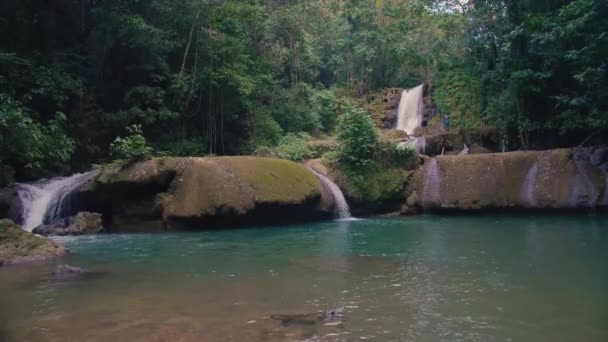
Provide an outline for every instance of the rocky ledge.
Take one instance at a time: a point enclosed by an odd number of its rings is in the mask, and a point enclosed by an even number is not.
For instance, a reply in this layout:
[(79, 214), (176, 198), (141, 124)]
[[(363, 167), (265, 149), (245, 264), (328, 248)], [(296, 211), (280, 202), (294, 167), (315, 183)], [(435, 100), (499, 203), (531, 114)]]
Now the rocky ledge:
[(71, 217), (58, 220), (51, 224), (42, 225), (34, 229), (32, 233), (45, 236), (56, 236), (79, 235), (95, 234), (100, 232), (103, 230), (102, 219), (102, 215), (97, 213), (81, 212), (76, 215)]
[(567, 209), (590, 210), (608, 206), (608, 149), (600, 147), (576, 150), (570, 149), (561, 149), (542, 151), (527, 151), (459, 156), (440, 156), (425, 159), (424, 167), (418, 171), (415, 198), (411, 201), (424, 208), (444, 210), (479, 210), (512, 208), (527, 209), (560, 210)]
[(34, 235), (22, 229), (9, 220), (0, 220), (0, 266), (4, 265), (15, 264), (44, 260), (64, 255), (67, 253), (65, 248), (51, 240)]
[(227, 226), (284, 223), (291, 223), (331, 218), (333, 214), (333, 197), (323, 189), (317, 177), (303, 165), (284, 160), (252, 157), (218, 157), (214, 158), (161, 158), (130, 164), (116, 164), (105, 166), (97, 177), (78, 195), (88, 210), (103, 214), (104, 224), (109, 231), (127, 232), (177, 230), (208, 229)]

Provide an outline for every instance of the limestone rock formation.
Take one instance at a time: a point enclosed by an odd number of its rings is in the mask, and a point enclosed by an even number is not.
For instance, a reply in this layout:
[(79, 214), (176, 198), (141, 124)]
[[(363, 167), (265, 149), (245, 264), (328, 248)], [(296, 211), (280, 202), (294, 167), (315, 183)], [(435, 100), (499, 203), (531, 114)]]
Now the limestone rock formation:
[(417, 174), (417, 191), (419, 200), (425, 208), (436, 209), (474, 210), (495, 208), (570, 209), (593, 209), (602, 205), (602, 197), (607, 188), (606, 175), (602, 170), (591, 163), (589, 150), (583, 150), (574, 155), (572, 149), (556, 149), (558, 150), (499, 153), (458, 156), (438, 156), (433, 159), (426, 159), (424, 167)]
[(128, 165), (117, 164), (106, 166), (82, 196), (92, 210), (102, 213), (112, 231), (151, 231), (216, 228), (226, 226), (308, 221), (332, 217), (333, 206), (326, 204), (332, 201), (323, 190), (317, 177), (303, 165), (284, 160), (252, 157), (220, 157), (216, 158), (160, 158)]
[(81, 212), (76, 215), (71, 217), (58, 220), (51, 224), (42, 225), (36, 228), (32, 232), (35, 234), (46, 236), (56, 236), (79, 235), (97, 234), (103, 230), (102, 215), (97, 213)]
[(38, 261), (65, 255), (67, 252), (65, 248), (53, 241), (48, 239), (36, 236), (23, 230), (19, 227), (9, 220), (0, 220), (0, 266), (4, 265)]

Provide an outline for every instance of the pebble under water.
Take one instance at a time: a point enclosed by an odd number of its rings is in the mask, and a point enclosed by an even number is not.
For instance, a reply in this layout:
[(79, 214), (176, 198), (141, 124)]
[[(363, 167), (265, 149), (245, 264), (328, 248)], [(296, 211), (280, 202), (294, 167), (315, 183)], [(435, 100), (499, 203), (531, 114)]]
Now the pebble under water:
[[(0, 268), (0, 341), (356, 341), (608, 341), (608, 216), (509, 216), (445, 217), (423, 216), (414, 218), (341, 221), (289, 226), (172, 234), (103, 235), (57, 239), (71, 250), (71, 255), (44, 265)], [(57, 266), (66, 264), (89, 271), (65, 277), (56, 272)], [(340, 312), (339, 319), (322, 319), (334, 308)], [(277, 320), (272, 317), (313, 317), (308, 319)]]

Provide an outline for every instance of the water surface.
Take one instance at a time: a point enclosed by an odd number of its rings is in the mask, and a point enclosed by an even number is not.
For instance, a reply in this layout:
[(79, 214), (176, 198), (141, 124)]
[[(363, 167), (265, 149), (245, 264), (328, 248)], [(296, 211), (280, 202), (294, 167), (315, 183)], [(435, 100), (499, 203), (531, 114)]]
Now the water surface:
[[(380, 219), (193, 233), (124, 235), (103, 235), (60, 239), (73, 254), (52, 263), (31, 267), (11, 267), (0, 269), (0, 340), (19, 341), (349, 341), (357, 340), (410, 341), (608, 341), (608, 218), (599, 216), (541, 217), (530, 216), (440, 217), (427, 216), (407, 219)], [(345, 307), (344, 324), (325, 323), (286, 325), (271, 319), (270, 315), (310, 313), (332, 307)], [(51, 274), (57, 264), (69, 264), (86, 268), (99, 273), (82, 279), (58, 279)]]

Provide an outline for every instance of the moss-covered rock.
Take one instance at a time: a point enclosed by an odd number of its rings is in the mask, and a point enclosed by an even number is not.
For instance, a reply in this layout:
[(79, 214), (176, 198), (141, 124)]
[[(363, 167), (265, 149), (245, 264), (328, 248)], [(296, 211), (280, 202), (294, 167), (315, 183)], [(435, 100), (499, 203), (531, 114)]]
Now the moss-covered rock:
[(110, 165), (105, 167), (87, 192), (87, 199), (93, 211), (102, 212), (109, 221), (106, 226), (116, 231), (153, 231), (171, 229), (206, 229), (234, 225), (287, 222), (297, 222), (331, 217), (332, 209), (327, 207), (320, 182), (315, 175), (304, 166), (293, 162), (278, 159), (251, 157), (219, 157), (215, 158), (163, 158), (127, 165)]
[(569, 148), (557, 150), (501, 153), (458, 156), (438, 156), (434, 159), (426, 159), (425, 165), (417, 175), (417, 190), (420, 203), (429, 208), (471, 210), (514, 207), (544, 209), (573, 208), (594, 208), (600, 204), (601, 196), (605, 192), (606, 182), (604, 173), (598, 168), (592, 165), (585, 154), (574, 156)]
[(0, 266), (5, 265), (43, 260), (64, 255), (68, 252), (62, 246), (51, 240), (36, 236), (22, 229), (9, 220), (0, 220)]

